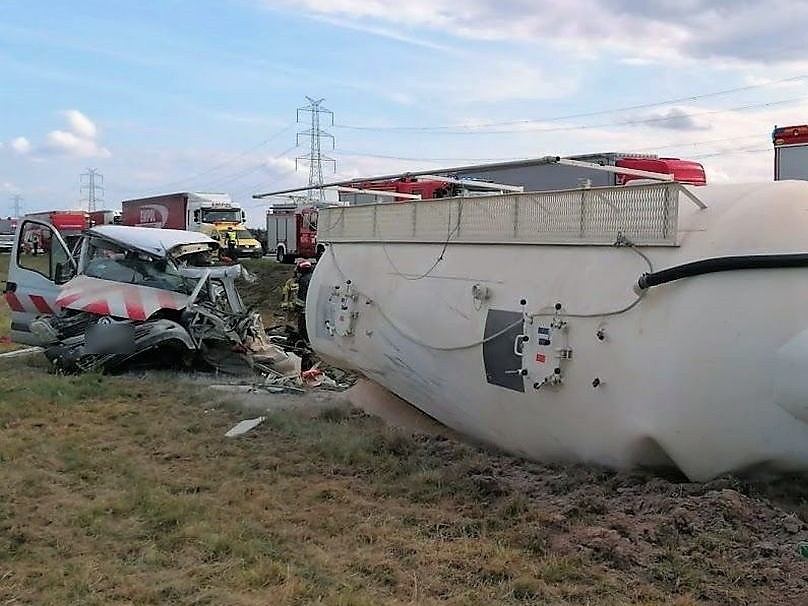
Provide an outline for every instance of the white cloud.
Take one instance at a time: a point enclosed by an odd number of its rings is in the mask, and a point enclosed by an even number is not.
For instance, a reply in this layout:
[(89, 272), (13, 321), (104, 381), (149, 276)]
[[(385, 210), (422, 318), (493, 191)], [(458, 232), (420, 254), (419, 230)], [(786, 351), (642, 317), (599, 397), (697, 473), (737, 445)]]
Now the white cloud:
[(294, 158), (273, 156), (266, 159), (264, 163), (266, 167), (275, 170), (285, 172), (295, 170), (295, 162)]
[(798, 77), (792, 78), (776, 78), (764, 77), (751, 74), (747, 74), (743, 79), (744, 84), (748, 86), (765, 87), (773, 89), (801, 88), (805, 88), (805, 78)]
[(442, 89), (445, 97), (456, 103), (461, 101), (465, 104), (477, 102), (499, 102), (513, 100), (526, 100), (563, 98), (577, 90), (579, 83), (574, 70), (571, 66), (566, 73), (558, 75), (549, 73), (537, 64), (531, 64), (517, 60), (486, 57), (475, 61), (473, 65), (448, 76), (437, 82), (428, 82), (429, 86)]
[(47, 156), (58, 156), (80, 158), (107, 158), (111, 156), (110, 151), (98, 142), (99, 130), (91, 119), (78, 110), (73, 109), (61, 112), (67, 122), (67, 130), (54, 129), (47, 134), (43, 143), (34, 145), (25, 137), (20, 136), (11, 141), (8, 146), (18, 154), (31, 156), (35, 160), (40, 160)]
[(21, 155), (28, 154), (31, 150), (32, 147), (31, 144), (27, 138), (20, 136), (12, 140), (9, 145), (13, 151)]
[(84, 138), (72, 132), (58, 130), (54, 130), (47, 135), (43, 150), (49, 153), (66, 155), (68, 156), (84, 158), (105, 158), (111, 155), (108, 149), (101, 146), (94, 140), (90, 138)]
[[(805, 63), (804, 49), (808, 41), (808, 3), (789, 0), (771, 0), (764, 2), (749, 0), (643, 0), (569, 0), (563, 3), (552, 0), (412, 0), (397, 4), (393, 10), (387, 0), (264, 0), (264, 5), (293, 7), (319, 17), (343, 18), (371, 25), (382, 23), (395, 24), (399, 35), (406, 38), (414, 31), (447, 33), (458, 38), (487, 41), (503, 41), (527, 43), (552, 42), (580, 55), (606, 50), (624, 53), (636, 60), (688, 58), (713, 61), (718, 60), (737, 65), (752, 64)], [(788, 32), (789, 44), (784, 44), (784, 32)]]
[(74, 109), (63, 111), (68, 122), (70, 130), (78, 136), (87, 139), (95, 139), (98, 134), (98, 130), (95, 124), (83, 113)]

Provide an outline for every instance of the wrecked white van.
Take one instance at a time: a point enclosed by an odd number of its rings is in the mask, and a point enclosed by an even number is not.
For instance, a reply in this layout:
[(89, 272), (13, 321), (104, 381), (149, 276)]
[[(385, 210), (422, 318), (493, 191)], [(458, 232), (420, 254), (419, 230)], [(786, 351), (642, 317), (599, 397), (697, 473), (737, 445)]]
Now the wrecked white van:
[(48, 359), (60, 370), (67, 372), (92, 371), (110, 372), (136, 367), (205, 366), (236, 373), (260, 365), (282, 372), (295, 366), (295, 359), (268, 341), (259, 313), (246, 309), (235, 286), (235, 279), (246, 274), (240, 265), (218, 265), (213, 255), (219, 244), (200, 232), (108, 225), (88, 229), (73, 251), (69, 251), (63, 239), (49, 223), (27, 218), (18, 225), (4, 296), (12, 312), (11, 338), (16, 342), (42, 346)]

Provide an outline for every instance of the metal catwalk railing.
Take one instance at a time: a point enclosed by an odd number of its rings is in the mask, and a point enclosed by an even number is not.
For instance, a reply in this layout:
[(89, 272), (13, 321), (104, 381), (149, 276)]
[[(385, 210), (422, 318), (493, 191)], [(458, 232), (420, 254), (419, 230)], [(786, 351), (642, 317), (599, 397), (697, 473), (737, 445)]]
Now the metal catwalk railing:
[(676, 183), (657, 184), (476, 196), (320, 209), (318, 221), (318, 240), (322, 242), (369, 242), (460, 243), (558, 244), (613, 245), (621, 235), (637, 245), (673, 246), (677, 244), (678, 205), (681, 186)]

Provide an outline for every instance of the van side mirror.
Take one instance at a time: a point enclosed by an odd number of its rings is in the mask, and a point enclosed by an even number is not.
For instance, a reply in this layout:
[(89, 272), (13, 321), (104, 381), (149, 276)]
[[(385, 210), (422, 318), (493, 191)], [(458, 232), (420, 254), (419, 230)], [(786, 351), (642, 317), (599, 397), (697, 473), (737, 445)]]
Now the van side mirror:
[(194, 222), (199, 223), (200, 221), (200, 210), (195, 210), (193, 214), (193, 218)]
[(54, 270), (54, 282), (57, 284), (63, 284), (70, 280), (74, 274), (73, 267), (71, 263), (67, 262), (68, 263), (56, 263)]

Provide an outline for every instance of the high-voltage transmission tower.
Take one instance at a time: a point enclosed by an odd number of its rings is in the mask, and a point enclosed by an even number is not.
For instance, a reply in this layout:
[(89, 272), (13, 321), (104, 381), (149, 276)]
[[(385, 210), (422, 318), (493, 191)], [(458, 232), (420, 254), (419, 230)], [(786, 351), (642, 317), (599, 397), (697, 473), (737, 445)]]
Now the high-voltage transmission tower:
[(13, 203), (13, 217), (17, 217), (17, 218), (21, 216), (21, 204), (22, 196), (19, 194), (12, 194), (11, 199)]
[(310, 105), (297, 109), (297, 122), (300, 122), (301, 112), (311, 112), (311, 128), (297, 133), (297, 143), (299, 144), (301, 136), (308, 136), (310, 140), (310, 153), (295, 158), (295, 169), (297, 169), (299, 162), (304, 161), (309, 164), (309, 187), (308, 196), (310, 200), (324, 201), (323, 182), (323, 172), (322, 167), (323, 163), (332, 163), (336, 173), (336, 160), (323, 154), (321, 150), (321, 139), (330, 138), (332, 142), (332, 149), (336, 148), (334, 136), (321, 128), (321, 114), (329, 114), (332, 127), (334, 123), (334, 116), (332, 112), (321, 105), (324, 99), (315, 100), (307, 96)]
[(87, 196), (80, 201), (87, 202), (87, 210), (90, 212), (96, 211), (98, 202), (103, 202), (103, 175), (96, 169), (88, 169), (87, 172), (80, 175), (80, 189), (81, 193), (87, 192)]

